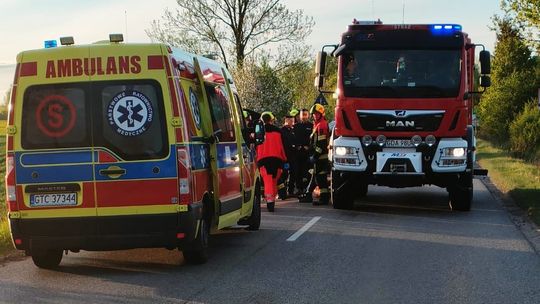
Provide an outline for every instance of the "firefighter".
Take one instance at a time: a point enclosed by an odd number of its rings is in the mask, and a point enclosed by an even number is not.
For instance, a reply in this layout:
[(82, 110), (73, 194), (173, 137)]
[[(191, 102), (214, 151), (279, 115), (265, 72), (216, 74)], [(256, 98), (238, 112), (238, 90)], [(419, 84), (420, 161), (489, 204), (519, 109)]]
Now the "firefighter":
[(257, 165), (259, 168), (264, 184), (264, 195), (267, 206), (268, 212), (274, 212), (275, 200), (277, 193), (277, 182), (282, 172), (282, 169), (287, 160), (283, 145), (280, 129), (273, 125), (275, 118), (271, 112), (268, 111), (261, 114), (261, 118), (264, 123), (265, 129), (265, 139), (263, 143), (257, 146)]
[(313, 124), (309, 120), (309, 111), (305, 108), (300, 110), (300, 120), (294, 126), (295, 142), (294, 144), (296, 148), (296, 181), (297, 193), (301, 194), (306, 191), (306, 187), (309, 181), (309, 170), (312, 166), (309, 161), (310, 138), (313, 128)]
[(307, 191), (299, 198), (301, 202), (312, 202), (312, 193), (316, 184), (319, 188), (320, 192), (320, 197), (318, 202), (313, 202), (314, 205), (324, 205), (328, 204), (330, 197), (327, 176), (329, 171), (328, 152), (328, 140), (330, 135), (329, 132), (328, 124), (324, 116), (325, 112), (324, 108), (321, 104), (316, 103), (309, 112), (313, 115), (314, 123), (313, 131), (311, 137), (311, 150), (310, 162), (314, 164), (310, 184)]
[(294, 195), (295, 182), (296, 164), (293, 160), (296, 159), (296, 151), (294, 129), (294, 114), (292, 110), (284, 119), (284, 124), (281, 129), (284, 149), (288, 160), (292, 160), (289, 163), (286, 163), (283, 169), (283, 172), (279, 180), (278, 188), (278, 192), (279, 198), (284, 200), (290, 195)]

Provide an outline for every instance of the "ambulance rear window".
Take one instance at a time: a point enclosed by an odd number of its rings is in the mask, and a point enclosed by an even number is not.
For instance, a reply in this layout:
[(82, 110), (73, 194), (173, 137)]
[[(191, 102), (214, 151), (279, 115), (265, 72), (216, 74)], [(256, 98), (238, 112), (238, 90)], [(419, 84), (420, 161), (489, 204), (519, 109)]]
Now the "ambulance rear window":
[(109, 149), (125, 160), (136, 160), (162, 158), (168, 155), (168, 144), (161, 86), (154, 80), (139, 80), (123, 81), (94, 83), (94, 93), (99, 94), (97, 98), (95, 125), (94, 146), (102, 146)]
[(29, 149), (65, 148), (90, 146), (90, 120), (87, 111), (89, 111), (86, 84), (74, 84), (38, 85), (30, 87), (25, 91), (23, 103), (22, 116), (22, 148)]

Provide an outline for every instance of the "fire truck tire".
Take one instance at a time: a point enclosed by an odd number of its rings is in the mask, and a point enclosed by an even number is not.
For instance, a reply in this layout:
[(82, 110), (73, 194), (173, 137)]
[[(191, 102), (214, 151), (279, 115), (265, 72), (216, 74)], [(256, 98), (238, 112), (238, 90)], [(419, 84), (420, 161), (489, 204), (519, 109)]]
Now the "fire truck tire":
[(59, 249), (49, 249), (42, 251), (32, 252), (32, 259), (35, 265), (40, 268), (49, 269), (58, 267), (62, 259), (63, 254), (63, 250)]
[(473, 195), (472, 174), (465, 174), (460, 177), (455, 185), (449, 186), (448, 188), (450, 204), (452, 210), (461, 211), (470, 211), (472, 202)]
[(340, 175), (338, 171), (331, 171), (331, 185), (330, 189), (331, 197), (332, 204), (334, 209), (343, 209), (348, 210), (353, 209), (354, 205), (354, 194), (349, 185)]
[(190, 247), (183, 250), (183, 256), (187, 263), (192, 264), (203, 264), (207, 262), (208, 258), (208, 247), (209, 231), (209, 227), (208, 220), (203, 217), (200, 222), (199, 227), (196, 238), (193, 242)]
[(261, 193), (259, 184), (257, 184), (253, 201), (253, 207), (251, 216), (248, 219), (247, 224), (248, 222), (248, 226), (246, 229), (250, 231), (254, 231), (259, 230), (260, 225), (261, 221), (261, 206), (260, 208), (261, 200)]
[(358, 187), (358, 189), (356, 191), (357, 197), (359, 197), (361, 198), (366, 196), (368, 192), (368, 184), (366, 183), (361, 183), (357, 185)]

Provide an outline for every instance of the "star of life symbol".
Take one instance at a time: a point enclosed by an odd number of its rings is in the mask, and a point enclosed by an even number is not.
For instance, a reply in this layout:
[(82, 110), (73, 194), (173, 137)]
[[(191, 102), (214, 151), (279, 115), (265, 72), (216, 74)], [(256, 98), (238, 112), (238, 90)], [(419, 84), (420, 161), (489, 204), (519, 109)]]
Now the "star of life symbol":
[(206, 149), (203, 145), (200, 150), (200, 155), (202, 167), (205, 168), (206, 166)]
[(120, 135), (131, 137), (140, 135), (148, 130), (153, 120), (153, 110), (152, 105), (148, 98), (142, 93), (135, 91), (126, 91), (118, 93), (110, 102), (107, 113), (109, 125)]

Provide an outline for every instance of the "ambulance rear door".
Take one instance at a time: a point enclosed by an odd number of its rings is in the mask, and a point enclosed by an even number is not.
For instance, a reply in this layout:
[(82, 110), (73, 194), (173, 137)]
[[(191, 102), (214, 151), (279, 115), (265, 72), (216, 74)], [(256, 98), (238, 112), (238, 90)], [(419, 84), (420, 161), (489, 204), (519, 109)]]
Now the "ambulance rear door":
[(101, 58), (105, 70), (92, 76), (92, 89), (94, 96), (94, 145), (97, 155), (94, 174), (96, 181), (97, 214), (100, 218), (99, 229), (108, 233), (131, 234), (169, 231), (174, 232), (177, 222), (175, 215), (178, 211), (178, 187), (176, 153), (174, 142), (174, 128), (172, 123), (171, 100), (167, 79), (166, 65), (162, 47), (156, 46), (118, 45), (92, 48), (90, 57)]
[(62, 236), (92, 235), (95, 231), (93, 220), (96, 214), (96, 209), (93, 172), (93, 160), (91, 122), (91, 93), (88, 76), (84, 69), (84, 63), (88, 58), (88, 49), (83, 47), (29, 51), (21, 54), (19, 60), (19, 77), (17, 81), (17, 97), (14, 109), (15, 119), (13, 153), (8, 152), (8, 156), (13, 155), (16, 175), (16, 187), (20, 217), (26, 224), (20, 226), (22, 233), (32, 238)]

